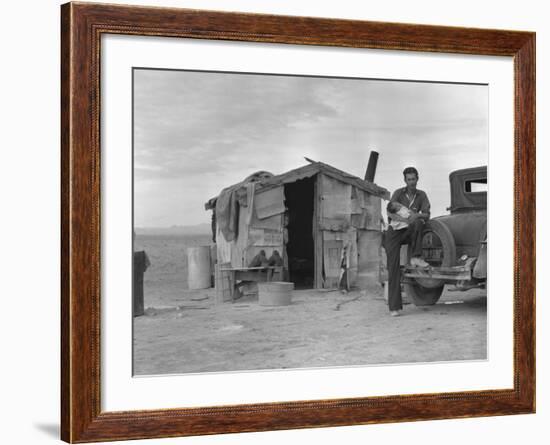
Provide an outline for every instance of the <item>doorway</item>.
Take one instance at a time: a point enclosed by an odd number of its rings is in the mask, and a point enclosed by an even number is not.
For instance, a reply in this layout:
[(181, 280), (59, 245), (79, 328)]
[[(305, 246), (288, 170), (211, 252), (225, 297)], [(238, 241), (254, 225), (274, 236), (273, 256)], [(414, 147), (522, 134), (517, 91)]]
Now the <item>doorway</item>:
[(310, 289), (314, 287), (315, 268), (314, 259), (313, 219), (314, 209), (314, 187), (315, 175), (314, 177), (302, 179), (292, 183), (285, 184), (284, 188), (285, 200), (285, 204), (287, 209), (286, 224), (286, 228), (288, 231), (288, 241), (286, 245), (286, 252), (288, 259), (289, 280), (294, 283), (296, 289)]

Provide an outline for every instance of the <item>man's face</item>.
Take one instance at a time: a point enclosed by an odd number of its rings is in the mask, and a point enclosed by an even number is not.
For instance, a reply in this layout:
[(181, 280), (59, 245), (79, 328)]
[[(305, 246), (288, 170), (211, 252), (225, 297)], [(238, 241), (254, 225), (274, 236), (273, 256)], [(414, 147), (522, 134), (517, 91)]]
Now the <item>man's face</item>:
[(414, 173), (407, 173), (404, 178), (408, 188), (412, 190), (416, 189), (417, 181), (418, 183), (418, 178), (416, 174)]

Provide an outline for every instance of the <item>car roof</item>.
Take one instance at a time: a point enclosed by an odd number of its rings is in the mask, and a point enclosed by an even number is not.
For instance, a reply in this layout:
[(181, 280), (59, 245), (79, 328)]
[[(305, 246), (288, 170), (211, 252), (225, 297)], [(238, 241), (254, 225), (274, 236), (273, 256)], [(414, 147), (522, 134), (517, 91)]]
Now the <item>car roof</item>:
[(450, 173), (449, 178), (452, 179), (453, 177), (460, 176), (481, 175), (485, 177), (487, 176), (487, 166), (477, 166), (479, 167), (474, 167), (456, 170)]

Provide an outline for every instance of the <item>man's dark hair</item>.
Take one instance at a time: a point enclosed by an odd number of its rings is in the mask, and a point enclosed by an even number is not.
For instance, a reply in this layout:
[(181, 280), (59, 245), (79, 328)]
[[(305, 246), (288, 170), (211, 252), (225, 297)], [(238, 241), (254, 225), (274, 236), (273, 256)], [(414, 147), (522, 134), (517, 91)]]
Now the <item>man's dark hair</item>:
[(414, 167), (408, 167), (403, 170), (403, 174), (404, 178), (407, 174), (415, 174), (417, 179), (419, 178), (419, 175), (417, 169)]

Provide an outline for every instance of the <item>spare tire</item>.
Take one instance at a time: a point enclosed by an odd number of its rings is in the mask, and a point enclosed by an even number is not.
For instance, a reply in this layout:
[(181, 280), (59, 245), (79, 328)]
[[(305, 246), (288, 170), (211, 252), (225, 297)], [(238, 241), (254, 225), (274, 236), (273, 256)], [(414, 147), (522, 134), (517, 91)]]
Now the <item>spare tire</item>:
[[(441, 251), (435, 259), (435, 266), (449, 267), (456, 264), (456, 246), (453, 234), (445, 224), (436, 219), (426, 221), (423, 230), (423, 251)], [(415, 305), (420, 306), (433, 305), (438, 301), (443, 291), (445, 282), (440, 279), (416, 278), (414, 283), (406, 283), (404, 286), (408, 295), (410, 295)], [(412, 252), (412, 248), (409, 244), (409, 249), (408, 253), (410, 259)], [(428, 258), (433, 261), (435, 258)]]
[(447, 225), (437, 219), (429, 220), (424, 224), (422, 239), (423, 250), (436, 249), (440, 247), (442, 249), (442, 253), (438, 266), (449, 267), (455, 265), (457, 260), (456, 255), (456, 246), (453, 234)]

